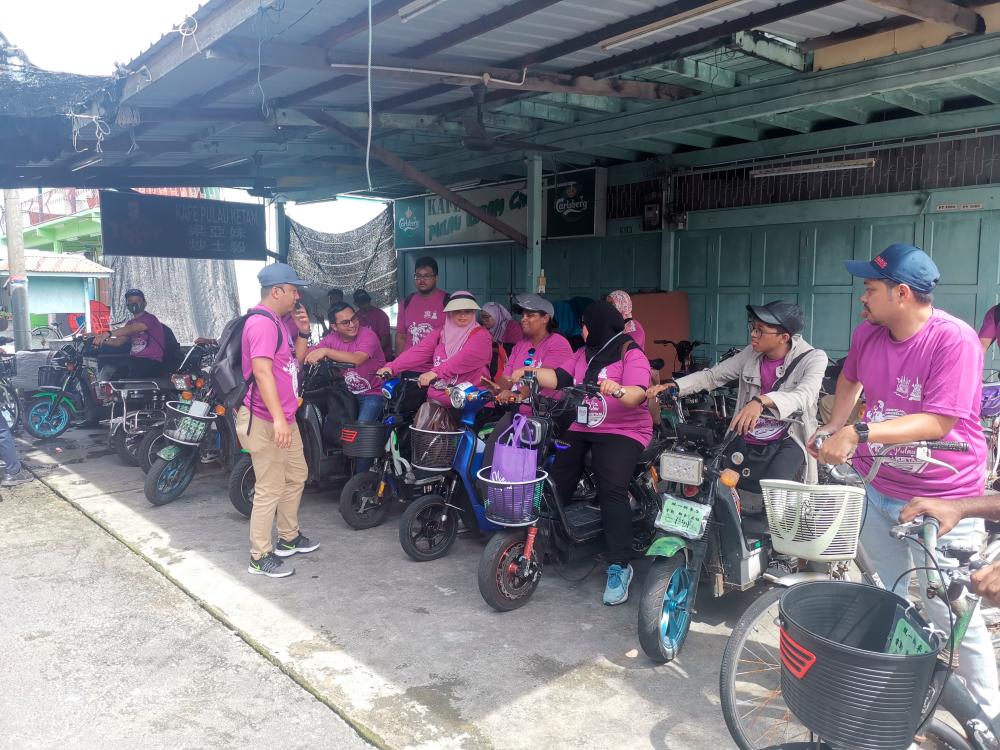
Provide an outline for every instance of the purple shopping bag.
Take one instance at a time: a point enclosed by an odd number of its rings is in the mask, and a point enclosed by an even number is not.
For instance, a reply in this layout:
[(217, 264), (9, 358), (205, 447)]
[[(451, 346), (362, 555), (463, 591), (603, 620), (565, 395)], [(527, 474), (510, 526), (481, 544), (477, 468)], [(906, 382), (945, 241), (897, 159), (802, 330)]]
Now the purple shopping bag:
[(515, 482), (528, 482), (535, 479), (537, 467), (537, 449), (524, 447), (525, 442), (523, 436), (526, 429), (530, 430), (531, 426), (525, 416), (518, 414), (514, 418), (510, 427), (501, 434), (495, 446), (490, 476), (492, 481)]

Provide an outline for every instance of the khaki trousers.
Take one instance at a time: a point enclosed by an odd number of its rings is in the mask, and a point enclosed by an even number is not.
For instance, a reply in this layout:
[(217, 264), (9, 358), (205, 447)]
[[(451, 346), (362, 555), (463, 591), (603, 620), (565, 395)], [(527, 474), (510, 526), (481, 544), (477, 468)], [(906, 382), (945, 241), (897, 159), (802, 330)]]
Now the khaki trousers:
[[(255, 492), (250, 524), (251, 558), (258, 559), (273, 550), (272, 531), (276, 517), (279, 538), (293, 541), (299, 534), (298, 511), (305, 482), (308, 476), (308, 468), (305, 460), (300, 432), (296, 421), (291, 422), (291, 446), (283, 450), (275, 446), (273, 423), (257, 416), (250, 420), (250, 409), (241, 406), (236, 416), (236, 429), (239, 442), (250, 454), (255, 475)], [(247, 435), (248, 422), (251, 427)]]

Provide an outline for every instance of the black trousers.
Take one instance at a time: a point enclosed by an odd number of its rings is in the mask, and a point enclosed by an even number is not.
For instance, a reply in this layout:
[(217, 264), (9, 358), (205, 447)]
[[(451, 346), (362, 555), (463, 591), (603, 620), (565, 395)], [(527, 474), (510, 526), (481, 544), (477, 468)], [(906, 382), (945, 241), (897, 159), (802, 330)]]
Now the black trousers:
[(570, 447), (558, 453), (549, 473), (564, 504), (571, 498), (583, 468), (587, 450), (591, 450), (591, 464), (595, 478), (607, 548), (608, 564), (628, 565), (631, 555), (632, 527), (632, 512), (628, 501), (627, 488), (638, 459), (644, 448), (642, 444), (631, 438), (620, 435), (573, 431), (563, 437)]

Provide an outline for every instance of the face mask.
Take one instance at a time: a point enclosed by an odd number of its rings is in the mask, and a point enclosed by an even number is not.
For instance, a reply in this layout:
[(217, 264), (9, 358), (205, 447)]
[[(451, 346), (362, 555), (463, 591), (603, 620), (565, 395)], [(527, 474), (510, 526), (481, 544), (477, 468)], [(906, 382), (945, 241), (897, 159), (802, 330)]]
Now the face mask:
[(126, 306), (130, 313), (134, 315), (139, 313), (142, 307), (142, 305), (138, 303), (130, 303), (126, 305)]

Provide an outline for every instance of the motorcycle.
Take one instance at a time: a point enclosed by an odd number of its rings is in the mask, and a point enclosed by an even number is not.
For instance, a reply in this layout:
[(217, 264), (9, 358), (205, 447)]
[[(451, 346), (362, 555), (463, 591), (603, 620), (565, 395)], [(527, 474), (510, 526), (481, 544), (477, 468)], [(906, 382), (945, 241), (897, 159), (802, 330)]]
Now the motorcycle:
[[(306, 366), (301, 386), (302, 403), (295, 416), (302, 440), (308, 471), (307, 486), (315, 486), (327, 482), (347, 479), (351, 460), (344, 454), (340, 441), (341, 422), (357, 420), (357, 403), (345, 384), (340, 370), (351, 369), (352, 365), (325, 360), (315, 365)], [(228, 496), (234, 508), (247, 518), (251, 517), (254, 496), (255, 476), (250, 455), (243, 448), (230, 473), (228, 485)]]
[(712, 426), (689, 422), (682, 400), (668, 389), (659, 395), (660, 400), (671, 400), (680, 419), (677, 425), (677, 443), (659, 457), (658, 471), (663, 508), (656, 520), (657, 536), (645, 553), (653, 559), (646, 575), (639, 605), (638, 634), (643, 651), (654, 661), (664, 664), (677, 656), (687, 636), (701, 581), (709, 582), (713, 598), (754, 587), (774, 569), (786, 573), (796, 573), (798, 560), (773, 552), (762, 495), (737, 488), (739, 473), (722, 467), (737, 433), (727, 430), (728, 420), (720, 415)]
[(91, 345), (93, 335), (77, 335), (53, 355), (52, 364), (38, 368), (39, 387), (27, 396), (28, 403), (24, 416), (24, 426), (28, 433), (39, 440), (53, 439), (61, 435), (69, 428), (74, 417), (83, 413), (87, 424), (95, 423), (99, 417), (103, 404), (96, 391), (96, 354)]
[[(16, 434), (21, 426), (22, 405), (20, 397), (11, 379), (17, 375), (16, 359), (14, 355), (2, 355), (0, 359), (0, 413), (3, 417), (9, 429)], [(0, 337), (0, 346), (10, 343), (14, 340), (7, 337)]]
[(452, 406), (461, 410), (460, 430), (446, 432), (435, 432), (410, 427), (411, 463), (414, 468), (430, 473), (428, 482), (434, 485), (436, 490), (420, 497), (409, 504), (400, 519), (399, 538), (402, 548), (410, 558), (418, 562), (435, 560), (446, 554), (456, 539), (460, 519), (466, 528), (479, 533), (495, 531), (499, 528), (487, 519), (482, 502), (475, 485), (476, 474), (481, 467), (486, 444), (483, 436), (477, 433), (475, 425), (479, 414), (493, 399), (492, 391), (467, 383), (447, 387)]
[(392, 504), (397, 501), (410, 502), (416, 497), (434, 492), (443, 475), (436, 472), (426, 477), (403, 456), (409, 454), (409, 428), (416, 410), (425, 399), (425, 391), (417, 385), (417, 379), (404, 375), (385, 382), (382, 389), (386, 402), (382, 422), (377, 424), (362, 424), (345, 426), (341, 432), (341, 440), (345, 453), (352, 458), (375, 458), (368, 471), (357, 473), (347, 482), (341, 493), (339, 507), (341, 515), (349, 526), (357, 530), (372, 528), (383, 522)]
[[(561, 498), (545, 470), (555, 461), (558, 451), (569, 446), (557, 438), (570, 426), (567, 418), (603, 398), (596, 385), (588, 384), (561, 389), (561, 399), (551, 399), (539, 394), (537, 381), (529, 375), (522, 379), (522, 388), (527, 390), (525, 401), (531, 405), (535, 448), (538, 452), (539, 474), (532, 489), (536, 497), (527, 498), (533, 507), (518, 518), (487, 502), (487, 517), (508, 528), (493, 536), (482, 552), (478, 568), (478, 586), (483, 599), (496, 611), (511, 611), (526, 604), (536, 589), (541, 577), (544, 561), (563, 564), (597, 556), (603, 552), (605, 543), (601, 509), (596, 502), (596, 485), (588, 463), (571, 498)], [(655, 460), (673, 439), (658, 431), (650, 444), (639, 457), (627, 490), (632, 513), (632, 553), (641, 554), (653, 538), (653, 522), (659, 510), (659, 500), (655, 490), (656, 478)], [(486, 486), (486, 495), (500, 505), (519, 493), (519, 488), (488, 480), (488, 467), (480, 472), (479, 478)]]
[[(210, 365), (215, 350), (211, 345), (195, 344), (187, 353), (175, 373), (168, 377), (106, 381), (99, 383), (98, 390), (105, 403), (110, 404), (109, 435), (109, 447), (114, 450), (123, 464), (129, 466), (140, 466), (146, 472), (154, 459), (157, 442), (154, 438), (161, 432), (166, 413), (166, 403), (182, 392), (204, 387), (204, 378), (201, 373)], [(148, 441), (144, 440), (151, 433), (157, 433)]]

